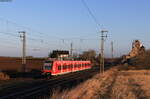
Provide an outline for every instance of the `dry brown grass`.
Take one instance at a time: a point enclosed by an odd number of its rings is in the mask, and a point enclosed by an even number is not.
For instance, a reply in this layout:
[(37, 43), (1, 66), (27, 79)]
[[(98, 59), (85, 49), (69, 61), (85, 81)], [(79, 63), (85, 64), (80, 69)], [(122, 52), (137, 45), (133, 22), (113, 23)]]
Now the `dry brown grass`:
[(150, 71), (146, 70), (130, 70), (128, 71), (123, 71), (119, 72), (117, 79), (112, 89), (113, 89), (111, 96), (112, 99), (149, 99), (150, 97), (150, 84), (149, 86), (150, 80)]
[(76, 87), (71, 90), (67, 90), (63, 92), (60, 93), (60, 92), (56, 90), (51, 98), (54, 99), (150, 99), (150, 70), (135, 70), (121, 71), (117, 71), (117, 68), (114, 68), (106, 72), (102, 75), (96, 74), (92, 79), (88, 80), (85, 82)]
[(2, 72), (0, 72), (0, 80), (9, 80), (10, 78), (8, 75)]
[(107, 72), (106, 72), (102, 75), (99, 74), (95, 75), (92, 79), (85, 81), (87, 82), (82, 83), (78, 86), (75, 88), (71, 90), (68, 90), (61, 93), (58, 92), (60, 91), (54, 91), (54, 92), (51, 98), (54, 99), (96, 99), (101, 97), (105, 97), (109, 96), (105, 93), (109, 92), (109, 87), (111, 87), (114, 80), (115, 76), (117, 72), (117, 70), (118, 69), (114, 68), (112, 69)]

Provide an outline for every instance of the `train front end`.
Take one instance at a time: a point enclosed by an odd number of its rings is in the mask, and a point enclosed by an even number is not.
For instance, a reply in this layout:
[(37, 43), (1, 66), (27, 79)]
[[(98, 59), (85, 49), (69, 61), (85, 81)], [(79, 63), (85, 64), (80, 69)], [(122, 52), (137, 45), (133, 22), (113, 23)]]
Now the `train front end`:
[(50, 77), (52, 73), (53, 63), (53, 61), (48, 60), (44, 62), (43, 69), (43, 75), (47, 77)]

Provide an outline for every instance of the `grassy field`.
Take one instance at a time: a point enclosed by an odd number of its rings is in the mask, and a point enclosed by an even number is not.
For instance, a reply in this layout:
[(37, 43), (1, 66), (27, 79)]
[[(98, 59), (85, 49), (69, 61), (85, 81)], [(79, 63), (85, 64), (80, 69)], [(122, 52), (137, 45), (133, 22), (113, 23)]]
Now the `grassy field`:
[[(10, 57), (0, 57), (0, 71), (19, 71), (21, 67), (22, 62), (21, 59), (22, 58)], [(35, 69), (40, 70), (42, 69), (43, 63), (45, 59), (43, 58), (27, 58), (27, 68), (26, 66), (27, 70), (31, 70)]]
[(34, 77), (41, 74), (40, 73), (40, 72), (42, 69), (43, 64), (45, 59), (43, 58), (38, 58), (28, 57), (26, 63), (27, 61), (26, 65), (26, 69), (27, 73), (25, 74), (21, 73), (20, 70), (21, 72), (22, 63), (22, 59), (18, 57), (0, 57), (0, 80), (8, 80), (10, 78), (30, 78)]
[(86, 81), (87, 82), (82, 83), (78, 86), (70, 90), (65, 90), (62, 92), (57, 91), (59, 90), (54, 91), (54, 92), (51, 98), (54, 99), (150, 99), (150, 70), (123, 70), (117, 69), (121, 67), (116, 67), (107, 71), (102, 75), (98, 74), (93, 77), (93, 78)]

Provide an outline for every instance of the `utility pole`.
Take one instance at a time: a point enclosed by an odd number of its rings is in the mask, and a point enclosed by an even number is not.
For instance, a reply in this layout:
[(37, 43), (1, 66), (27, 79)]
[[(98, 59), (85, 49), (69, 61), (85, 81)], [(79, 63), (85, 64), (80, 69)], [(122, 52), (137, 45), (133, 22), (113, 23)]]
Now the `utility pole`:
[(111, 48), (112, 60), (114, 57), (113, 53), (114, 54), (113, 42), (112, 40), (111, 44)]
[(73, 57), (73, 43), (71, 41), (70, 48), (70, 55), (72, 59)]
[(106, 39), (103, 39), (107, 37), (107, 35), (104, 35), (104, 33), (109, 31), (105, 30), (102, 30), (101, 33), (101, 49), (100, 53), (101, 51), (100, 56), (101, 56), (100, 59), (100, 73), (104, 73), (104, 40)]
[(21, 71), (24, 72), (25, 72), (26, 68), (26, 33), (27, 32), (23, 31), (18, 32), (20, 33), (20, 37), (22, 41), (22, 66)]

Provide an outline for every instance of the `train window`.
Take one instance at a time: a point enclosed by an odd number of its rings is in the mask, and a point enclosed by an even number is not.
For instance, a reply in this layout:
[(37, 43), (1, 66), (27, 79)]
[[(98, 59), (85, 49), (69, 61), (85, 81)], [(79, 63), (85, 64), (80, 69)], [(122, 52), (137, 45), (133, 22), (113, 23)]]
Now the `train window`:
[(45, 61), (44, 64), (44, 69), (49, 70), (51, 70), (53, 65), (53, 62), (51, 61)]
[(79, 64), (79, 67), (81, 67), (81, 64)]
[(78, 67), (78, 64), (76, 64), (76, 67)]
[(64, 63), (62, 67), (64, 69), (66, 69), (66, 65)]
[(69, 68), (67, 64), (66, 66), (67, 70)]
[(73, 68), (73, 65), (71, 63), (71, 68)]
[(51, 66), (44, 66), (44, 69), (49, 70), (53, 69), (52, 68)]
[(67, 68), (66, 64), (65, 66), (64, 66), (66, 70)]
[(58, 66), (58, 70), (61, 70), (61, 66)]
[(71, 67), (69, 64), (68, 66), (69, 70)]
[(78, 64), (76, 64), (76, 67), (78, 67)]

